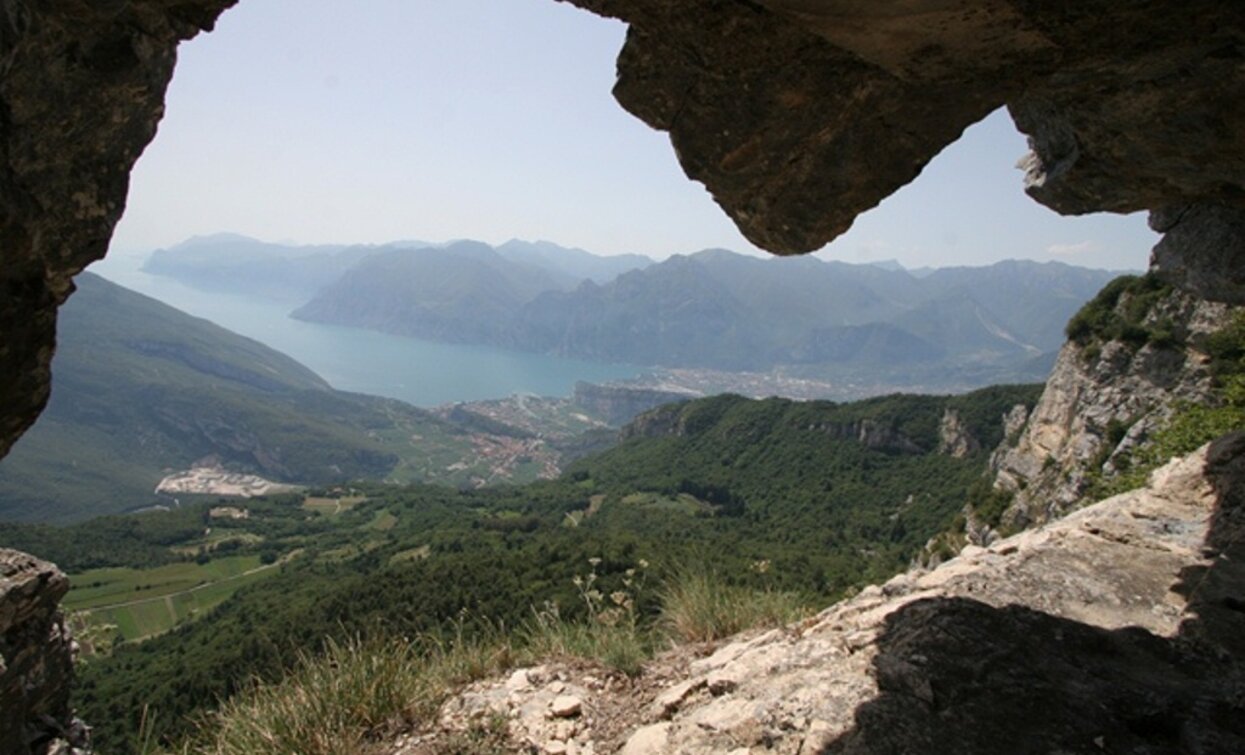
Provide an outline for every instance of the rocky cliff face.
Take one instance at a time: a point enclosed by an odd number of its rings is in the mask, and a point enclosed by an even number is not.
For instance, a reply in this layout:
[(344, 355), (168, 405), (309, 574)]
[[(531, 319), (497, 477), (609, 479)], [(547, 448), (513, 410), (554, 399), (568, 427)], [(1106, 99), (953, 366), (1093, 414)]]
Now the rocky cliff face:
[[(955, 458), (965, 458), (981, 449), (981, 443), (968, 429), (957, 411), (948, 407), (945, 411), (939, 426), (939, 440), (938, 453), (949, 455)], [(1009, 430), (1005, 426), (1005, 436)], [(1022, 404), (1021, 410), (1025, 409)]]
[(1170, 229), (1153, 253), (1157, 278), (1179, 285), (1150, 293), (1123, 293), (1111, 311), (1121, 321), (1138, 317), (1140, 296), (1154, 299), (1122, 339), (1089, 335), (1082, 344), (1072, 340), (1062, 350), (1040, 401), (1028, 418), (1011, 417), (1007, 440), (993, 457), (997, 488), (1016, 495), (1004, 523), (1016, 528), (1047, 521), (1087, 501), (1083, 499), (1092, 478), (1115, 474), (1122, 458), (1148, 442), (1182, 404), (1205, 404), (1217, 401), (1203, 342), (1207, 335), (1226, 326), (1240, 310), (1240, 296), (1230, 275), (1222, 274), (1215, 260), (1245, 251), (1245, 213), (1192, 209), (1180, 223), (1162, 222), (1156, 225)]
[(797, 625), (700, 649), (699, 658), (683, 649), (659, 659), (633, 682), (597, 670), (554, 664), (473, 685), (444, 705), (437, 724), (403, 739), (390, 750), (401, 755), (436, 752), (438, 744), (480, 722), (499, 721), (512, 749), (553, 753), (621, 752), (630, 755), (670, 753), (996, 753), (1000, 752), (1221, 753), (1245, 750), (1245, 704), (1238, 693), (1244, 680), (1245, 614), (1240, 613), (1241, 557), (1245, 555), (1245, 434), (1233, 434), (1159, 470), (1147, 488), (1107, 500), (1045, 527), (967, 551), (932, 571), (903, 574)]
[[(1170, 415), (1179, 401), (1199, 402), (1208, 400), (1212, 389), (1204, 355), (1191, 346), (1179, 350), (1146, 346), (1136, 350), (1115, 340), (1105, 345), (1098, 356), (1087, 354), (1086, 348), (1070, 343), (1062, 350), (1039, 404), (1035, 407), (1014, 447), (1001, 449), (995, 458), (996, 486), (1017, 496), (1008, 522), (1017, 528), (1051, 520), (1081, 503), (1091, 476), (1111, 463), (1112, 458), (1146, 440)], [(1191, 326), (1203, 332), (1223, 321), (1226, 306), (1194, 301), (1178, 294), (1171, 307), (1189, 315)]]
[(87, 729), (73, 718), (69, 700), (75, 648), (59, 608), (59, 602), (69, 588), (68, 578), (51, 564), (19, 552), (0, 548), (0, 752), (17, 755), (25, 753), (71, 755), (86, 747)]

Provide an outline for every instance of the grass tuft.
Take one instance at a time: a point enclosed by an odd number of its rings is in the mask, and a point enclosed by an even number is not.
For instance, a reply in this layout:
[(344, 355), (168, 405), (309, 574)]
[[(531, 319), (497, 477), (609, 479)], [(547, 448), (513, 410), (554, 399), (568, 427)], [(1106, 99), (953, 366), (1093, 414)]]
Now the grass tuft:
[(597, 618), (584, 622), (572, 622), (561, 618), (555, 605), (550, 604), (534, 612), (532, 619), (525, 623), (519, 633), (519, 642), (524, 649), (524, 655), (534, 659), (564, 657), (591, 659), (631, 676), (638, 674), (644, 662), (651, 656), (652, 646), (648, 639), (635, 623), (624, 618), (612, 623)]
[(465, 642), (460, 635), (451, 640), (423, 638), (415, 642), (353, 640), (343, 643), (329, 642), (324, 653), (318, 657), (302, 656), (297, 666), (280, 682), (273, 684), (253, 683), (247, 691), (228, 700), (199, 725), (200, 738), (187, 744), (181, 751), (198, 755), (352, 755), (365, 751), (367, 741), (394, 731), (403, 724), (432, 715), (449, 691), (463, 684), (507, 667), (511, 656), (508, 645), (495, 637)]
[(685, 565), (675, 570), (660, 592), (661, 612), (658, 625), (675, 641), (703, 642), (721, 639), (748, 629), (779, 626), (795, 621), (807, 615), (808, 609), (794, 593), (732, 585), (727, 583), (714, 571), (706, 567)]

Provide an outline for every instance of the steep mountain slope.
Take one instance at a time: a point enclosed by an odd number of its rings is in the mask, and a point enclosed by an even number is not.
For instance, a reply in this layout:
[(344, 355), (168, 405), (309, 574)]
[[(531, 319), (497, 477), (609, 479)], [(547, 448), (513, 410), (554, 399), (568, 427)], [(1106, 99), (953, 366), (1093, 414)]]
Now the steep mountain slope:
[(626, 273), (604, 287), (587, 282), (570, 292), (551, 292), (543, 294), (516, 314), (517, 345), (533, 350), (604, 361), (617, 361), (638, 364), (693, 364), (716, 363), (728, 369), (738, 369), (753, 361), (748, 355), (765, 348), (763, 325), (748, 322), (747, 309), (717, 280), (700, 274), (699, 266), (688, 258), (676, 257), (647, 269)]
[(936, 344), (941, 355), (983, 361), (998, 359), (1031, 357), (1041, 353), (1039, 349), (1003, 328), (1001, 318), (979, 302), (974, 294), (963, 288), (956, 288), (924, 302), (894, 318), (890, 325), (930, 344)]
[(567, 355), (644, 364), (704, 367), (733, 370), (760, 369), (814, 355), (806, 346), (810, 331), (831, 326), (866, 324), (876, 314), (888, 315), (898, 310), (852, 276), (834, 274), (829, 266), (812, 259), (761, 260), (714, 249), (689, 256), (676, 255), (659, 264), (621, 276), (605, 287), (583, 286), (570, 293), (544, 295), (525, 307), (522, 316), (527, 341), (541, 350)]
[(134, 508), (154, 502), (153, 488), (170, 469), (183, 469), (208, 456), (235, 470), (257, 473), (271, 480), (319, 484), (357, 478), (440, 479), (463, 484), (474, 471), (447, 471), (445, 467), (459, 460), (475, 467), (472, 436), (463, 429), (401, 402), (335, 391), (311, 371), (279, 352), (87, 273), (77, 279), (79, 290), (62, 311), (53, 396), (41, 419), (0, 464), (0, 519), (65, 520)]
[(507, 344), (511, 339), (513, 315), (542, 292), (572, 287), (579, 281), (535, 265), (508, 259), (480, 242), (461, 241), (444, 247), (389, 251), (366, 258), (292, 314), (294, 318), (364, 327), (391, 333), (452, 342)]
[(954, 293), (970, 298), (991, 314), (995, 325), (1021, 342), (1044, 352), (1056, 352), (1064, 342), (1063, 327), (1071, 316), (1115, 275), (1105, 271), (1082, 268), (1056, 262), (1038, 263), (1020, 260), (1007, 260), (985, 267), (952, 267), (935, 270), (921, 281), (927, 297), (946, 298)]
[(1245, 306), (1207, 300), (1177, 288), (1152, 272), (1142, 277), (1125, 276), (1112, 282), (1068, 323), (1068, 337), (1040, 401), (1032, 413), (1014, 412), (1011, 442), (998, 450), (993, 461), (997, 489), (1012, 501), (1001, 522), (1008, 527), (1022, 527), (1054, 519), (1076, 506), (1142, 484), (1149, 469), (1230, 430), (1245, 426)]
[(623, 276), (604, 287), (583, 286), (570, 293), (543, 295), (524, 308), (525, 347), (577, 356), (726, 369), (761, 369), (784, 364), (889, 367), (905, 363), (940, 364), (956, 370), (964, 360), (1017, 364), (1059, 346), (1065, 320), (1110, 278), (1110, 274), (1051, 263), (1010, 262), (984, 268), (953, 269), (923, 278), (866, 265), (857, 266), (805, 258), (760, 260), (716, 249), (670, 260)]

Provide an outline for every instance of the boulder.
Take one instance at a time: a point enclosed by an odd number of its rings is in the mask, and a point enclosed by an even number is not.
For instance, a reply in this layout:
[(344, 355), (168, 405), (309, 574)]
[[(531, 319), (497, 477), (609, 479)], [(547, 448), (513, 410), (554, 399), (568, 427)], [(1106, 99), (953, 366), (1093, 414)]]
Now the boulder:
[(69, 589), (69, 579), (54, 565), (17, 551), (0, 548), (0, 752), (18, 755), (56, 753), (66, 755), (86, 751), (88, 733), (87, 728), (73, 718), (69, 700), (76, 648), (58, 604)]

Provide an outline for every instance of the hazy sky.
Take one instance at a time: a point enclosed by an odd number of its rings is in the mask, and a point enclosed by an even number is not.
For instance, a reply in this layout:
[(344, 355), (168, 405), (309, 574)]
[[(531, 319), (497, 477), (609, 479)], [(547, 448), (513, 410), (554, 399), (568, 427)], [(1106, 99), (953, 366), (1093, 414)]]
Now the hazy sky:
[[(625, 27), (552, 0), (367, 0), (244, 0), (221, 18), (216, 31), (183, 45), (160, 132), (134, 171), (128, 210), (117, 231), (113, 249), (131, 253), (171, 245), (192, 235), (232, 231), (268, 240), (307, 243), (476, 238), (495, 244), (510, 238), (545, 239), (602, 253), (638, 252), (659, 258), (709, 247), (752, 249), (701, 186), (684, 178), (666, 138), (626, 113), (609, 96)], [(1005, 113), (995, 113), (937, 158), (917, 181), (859, 219), (854, 229), (820, 254), (853, 262), (895, 258), (908, 266), (987, 263), (1015, 256), (1111, 268), (1144, 268), (1154, 239), (1141, 215), (1062, 218), (1026, 198), (1015, 162), (1026, 149)]]

